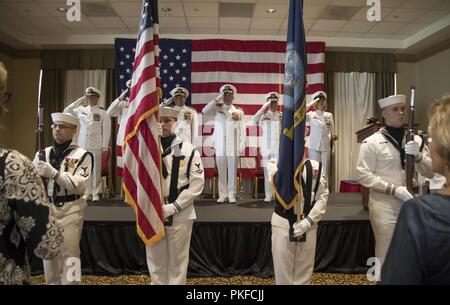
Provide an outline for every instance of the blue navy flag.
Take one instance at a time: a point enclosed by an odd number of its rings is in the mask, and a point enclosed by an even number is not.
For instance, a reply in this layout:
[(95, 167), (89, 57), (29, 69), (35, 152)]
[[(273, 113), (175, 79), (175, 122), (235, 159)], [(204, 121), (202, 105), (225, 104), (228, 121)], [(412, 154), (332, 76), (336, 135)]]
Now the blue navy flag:
[[(191, 64), (192, 40), (159, 39), (160, 55), (160, 72), (161, 86), (164, 98), (169, 98), (171, 89), (182, 86), (191, 92)], [(118, 95), (126, 88), (126, 81), (131, 78), (133, 70), (133, 65), (136, 43), (136, 39), (127, 39), (115, 38), (117, 82)], [(186, 104), (191, 105), (191, 95), (189, 95)]]
[(305, 37), (302, 14), (303, 5), (302, 0), (290, 0), (287, 41), (286, 47), (285, 78), (283, 104), (282, 128), (280, 138), (280, 150), (278, 162), (278, 170), (274, 177), (275, 195), (276, 201), (286, 209), (290, 209), (301, 200), (301, 190), (300, 177), (303, 160), (305, 141), (306, 88), (307, 84), (306, 80), (307, 62), (306, 44)]

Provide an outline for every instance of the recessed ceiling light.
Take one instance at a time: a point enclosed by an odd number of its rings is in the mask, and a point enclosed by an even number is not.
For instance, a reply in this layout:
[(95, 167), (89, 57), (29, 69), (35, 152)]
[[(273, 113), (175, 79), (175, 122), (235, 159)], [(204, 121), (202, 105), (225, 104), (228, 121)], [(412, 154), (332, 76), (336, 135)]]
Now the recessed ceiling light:
[(276, 11), (276, 9), (272, 8), (268, 8), (266, 11), (266, 13), (271, 14), (275, 13)]
[(168, 16), (171, 15), (172, 11), (172, 9), (168, 7), (164, 7), (160, 9), (162, 10), (161, 11), (165, 14), (164, 15)]
[(58, 7), (56, 10), (59, 12), (65, 12), (68, 10), (66, 8), (62, 7)]

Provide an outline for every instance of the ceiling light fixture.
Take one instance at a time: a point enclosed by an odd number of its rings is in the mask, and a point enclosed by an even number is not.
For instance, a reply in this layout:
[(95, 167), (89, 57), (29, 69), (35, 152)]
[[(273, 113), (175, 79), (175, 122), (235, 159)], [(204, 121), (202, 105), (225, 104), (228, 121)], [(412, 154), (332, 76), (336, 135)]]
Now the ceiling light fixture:
[(56, 10), (59, 12), (63, 13), (67, 11), (67, 9), (63, 7), (58, 7)]
[(165, 14), (163, 15), (167, 16), (171, 15), (172, 9), (168, 7), (164, 7), (162, 9), (161, 7), (161, 11)]
[(271, 14), (275, 13), (276, 11), (276, 9), (272, 8), (268, 8), (266, 11), (266, 13)]

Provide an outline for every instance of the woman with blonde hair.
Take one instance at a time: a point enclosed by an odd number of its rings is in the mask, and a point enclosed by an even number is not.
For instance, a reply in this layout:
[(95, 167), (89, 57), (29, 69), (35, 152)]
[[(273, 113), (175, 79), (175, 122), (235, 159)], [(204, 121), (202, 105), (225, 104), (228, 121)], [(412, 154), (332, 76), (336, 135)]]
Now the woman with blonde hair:
[[(446, 185), (440, 192), (411, 199), (405, 202), (400, 212), (394, 234), (381, 273), (381, 284), (450, 284), (450, 186)], [(432, 161), (432, 170), (436, 173), (443, 175), (450, 182), (450, 95), (439, 98), (431, 107), (429, 126), (430, 141), (429, 148)]]
[[(0, 284), (6, 285), (25, 284), (31, 284), (28, 259), (33, 255), (47, 259), (54, 257), (59, 253), (62, 237), (61, 233), (49, 208), (49, 201), (42, 180), (29, 159), (17, 151), (0, 147)], [(11, 95), (6, 92), (7, 70), (0, 62), (0, 121), (7, 109), (3, 105), (10, 100)]]

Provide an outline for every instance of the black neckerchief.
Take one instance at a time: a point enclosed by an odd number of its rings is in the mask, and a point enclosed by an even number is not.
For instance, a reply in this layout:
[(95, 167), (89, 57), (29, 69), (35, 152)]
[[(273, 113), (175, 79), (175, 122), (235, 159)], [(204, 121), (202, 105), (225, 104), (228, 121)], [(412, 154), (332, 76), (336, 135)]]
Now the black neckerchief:
[(403, 140), (405, 133), (405, 129), (401, 127), (402, 128), (398, 128), (389, 126), (386, 125), (385, 127), (389, 134), (396, 140), (399, 145), (402, 145)]
[(405, 131), (403, 128), (397, 128), (389, 126), (386, 125), (385, 128), (381, 128), (381, 133), (385, 138), (387, 140), (399, 151), (400, 155), (400, 162), (402, 169), (405, 169), (406, 165), (405, 156), (405, 152), (403, 142)]
[[(177, 135), (173, 135), (175, 134), (165, 137), (161, 137), (161, 143), (164, 155), (166, 155), (170, 153), (171, 151), (171, 145), (176, 136)], [(167, 152), (165, 151), (168, 150)]]

